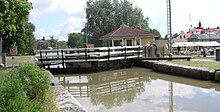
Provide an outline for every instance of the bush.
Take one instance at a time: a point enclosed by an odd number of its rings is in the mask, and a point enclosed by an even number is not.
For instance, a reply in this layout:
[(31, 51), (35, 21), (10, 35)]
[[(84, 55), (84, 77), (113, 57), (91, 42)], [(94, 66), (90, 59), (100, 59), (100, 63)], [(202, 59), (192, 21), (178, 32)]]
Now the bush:
[(16, 97), (15, 99), (11, 99), (9, 102), (7, 110), (9, 112), (43, 112), (43, 110), (42, 105), (41, 105), (37, 102), (33, 100), (29, 100), (28, 98), (24, 96), (19, 96), (21, 97)]
[(46, 71), (33, 64), (25, 64), (15, 69), (10, 70), (10, 72), (6, 72), (3, 74), (1, 74), (0, 83), (0, 112), (41, 112), (45, 111), (45, 107), (42, 105), (50, 98), (46, 97), (51, 94), (50, 91), (50, 83), (49, 76)]
[(15, 75), (11, 72), (6, 76), (6, 74), (0, 81), (0, 111), (4, 111), (8, 110), (7, 108), (9, 104), (9, 101), (16, 98), (17, 97), (23, 96), (24, 95), (24, 91), (23, 86), (20, 79)]
[(31, 99), (38, 99), (43, 97), (43, 93), (48, 89), (49, 89), (50, 85), (50, 81), (46, 71), (33, 64), (25, 64), (18, 68), (16, 71), (18, 75), (21, 79), (25, 89), (27, 93), (25, 94)]

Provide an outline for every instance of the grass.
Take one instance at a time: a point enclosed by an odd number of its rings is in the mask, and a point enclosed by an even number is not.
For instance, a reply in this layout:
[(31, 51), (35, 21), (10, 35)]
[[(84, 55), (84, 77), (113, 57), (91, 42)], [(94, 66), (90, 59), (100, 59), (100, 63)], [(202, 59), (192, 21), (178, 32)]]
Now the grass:
[(211, 62), (197, 61), (167, 61), (167, 62), (176, 64), (181, 65), (191, 66), (196, 67), (201, 67), (213, 70), (218, 69), (220, 69), (220, 63), (218, 62)]
[[(7, 63), (10, 67), (10, 65), (14, 66), (12, 65), (18, 65), (23, 64), (28, 62), (31, 63), (32, 61), (32, 56), (11, 56), (13, 57), (9, 56), (11, 57), (7, 57)], [(14, 57), (14, 59), (11, 58)]]

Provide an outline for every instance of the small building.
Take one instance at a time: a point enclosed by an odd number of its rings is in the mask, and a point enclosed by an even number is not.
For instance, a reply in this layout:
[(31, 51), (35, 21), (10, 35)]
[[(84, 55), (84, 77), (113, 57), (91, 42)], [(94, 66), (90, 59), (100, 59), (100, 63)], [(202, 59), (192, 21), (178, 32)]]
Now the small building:
[(101, 41), (102, 39), (104, 47), (105, 46), (145, 46), (149, 40), (149, 42), (155, 41), (155, 37), (157, 37), (157, 35), (148, 31), (140, 29), (141, 28), (135, 27), (121, 27), (101, 37), (100, 38)]
[(187, 39), (192, 35), (190, 33), (186, 33), (182, 32), (175, 38), (173, 38), (174, 42), (187, 42)]
[(189, 43), (190, 42), (203, 42), (216, 41), (220, 41), (220, 37), (218, 35), (214, 34), (193, 34), (187, 39)]

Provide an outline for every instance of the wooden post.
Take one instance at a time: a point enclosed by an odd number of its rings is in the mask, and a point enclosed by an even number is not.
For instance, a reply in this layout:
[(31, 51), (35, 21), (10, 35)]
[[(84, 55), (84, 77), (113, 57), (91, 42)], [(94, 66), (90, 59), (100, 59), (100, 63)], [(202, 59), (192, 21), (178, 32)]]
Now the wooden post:
[(41, 65), (43, 65), (43, 62), (42, 51), (40, 51), (40, 55)]
[(140, 58), (140, 45), (138, 48), (138, 58)]
[(85, 53), (86, 63), (87, 61), (87, 49), (85, 47)]
[(62, 65), (64, 69), (64, 57), (63, 50), (61, 50), (62, 58)]
[(126, 61), (126, 52), (127, 50), (125, 46), (125, 54), (124, 55)]
[(110, 48), (108, 46), (108, 58), (107, 56), (108, 60), (107, 69), (108, 71), (110, 68)]
[(163, 55), (163, 59), (165, 55), (164, 52), (164, 47), (163, 45), (163, 49), (162, 47), (163, 51), (162, 49)]
[(45, 53), (46, 57), (46, 62), (47, 60), (47, 50)]
[(2, 53), (2, 62), (4, 65), (4, 67), (7, 67), (7, 58), (6, 53)]
[(147, 46), (144, 47), (145, 59), (147, 56)]
[(59, 51), (57, 51), (57, 59), (59, 59)]

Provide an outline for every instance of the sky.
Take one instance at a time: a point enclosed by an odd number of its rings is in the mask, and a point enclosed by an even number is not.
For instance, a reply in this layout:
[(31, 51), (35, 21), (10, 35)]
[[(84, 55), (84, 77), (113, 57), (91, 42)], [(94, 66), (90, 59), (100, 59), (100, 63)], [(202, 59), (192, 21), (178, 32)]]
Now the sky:
[[(86, 0), (28, 0), (32, 2), (33, 8), (30, 13), (29, 20), (31, 22), (35, 25), (35, 37), (40, 40), (43, 36), (47, 39), (49, 39), (51, 35), (55, 36), (55, 39), (62, 40), (67, 40), (68, 33), (76, 32), (77, 33), (81, 31), (84, 26), (86, 21), (85, 16)], [(220, 14), (218, 14), (219, 7), (220, 1), (218, 0), (171, 0), (172, 19), (172, 33), (179, 33), (182, 31), (187, 32), (191, 24), (194, 27), (198, 26), (199, 21), (203, 22), (202, 23), (203, 27), (208, 28), (208, 27), (213, 28), (220, 26)], [(142, 9), (143, 14), (145, 17), (149, 17), (150, 28), (157, 29), (160, 33), (163, 38), (167, 33), (167, 15), (166, 0), (129, 0), (133, 5), (138, 7)]]

